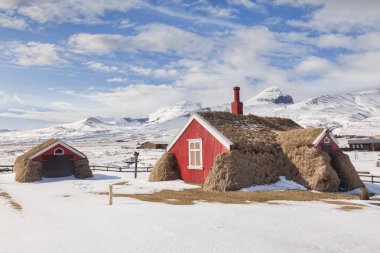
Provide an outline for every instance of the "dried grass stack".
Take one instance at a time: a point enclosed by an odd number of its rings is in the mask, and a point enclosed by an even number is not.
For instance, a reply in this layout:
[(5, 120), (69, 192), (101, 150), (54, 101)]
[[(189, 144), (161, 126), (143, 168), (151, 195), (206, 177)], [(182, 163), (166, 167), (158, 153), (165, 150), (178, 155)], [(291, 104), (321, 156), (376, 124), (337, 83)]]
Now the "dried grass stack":
[(358, 174), (351, 162), (349, 157), (345, 154), (340, 151), (338, 152), (334, 152), (332, 155), (332, 165), (337, 172), (339, 177), (341, 181), (340, 183), (340, 187), (347, 191), (350, 191), (359, 188), (365, 188), (365, 187)]
[(89, 160), (86, 158), (84, 159), (77, 160), (75, 161), (74, 176), (79, 179), (83, 179), (93, 177), (93, 174), (90, 168), (89, 164)]
[(31, 156), (58, 141), (57, 139), (50, 139), (35, 147), (24, 154), (18, 157), (15, 162), (13, 170), (14, 170), (15, 174), (15, 180), (19, 182), (30, 182), (37, 181), (42, 179), (42, 163), (29, 160)]
[(244, 152), (236, 150), (230, 151), (232, 152), (219, 154), (214, 161), (213, 167), (202, 188), (207, 191), (236, 191), (254, 185), (268, 184), (276, 182), (278, 179), (277, 160), (274, 154), (267, 152), (258, 153), (250, 152)]
[(149, 181), (152, 182), (176, 180), (180, 178), (177, 160), (174, 154), (170, 152), (165, 152), (157, 162), (149, 176)]
[(294, 174), (292, 179), (308, 188), (313, 190), (333, 192), (338, 191), (340, 181), (338, 175), (334, 169), (330, 164), (330, 158), (327, 153), (316, 150), (312, 143), (315, 139), (322, 133), (323, 129), (313, 128), (311, 129), (301, 129), (291, 130), (283, 132), (279, 132), (277, 141), (280, 144), (284, 154), (294, 167), (292, 170), (296, 170), (298, 174)]

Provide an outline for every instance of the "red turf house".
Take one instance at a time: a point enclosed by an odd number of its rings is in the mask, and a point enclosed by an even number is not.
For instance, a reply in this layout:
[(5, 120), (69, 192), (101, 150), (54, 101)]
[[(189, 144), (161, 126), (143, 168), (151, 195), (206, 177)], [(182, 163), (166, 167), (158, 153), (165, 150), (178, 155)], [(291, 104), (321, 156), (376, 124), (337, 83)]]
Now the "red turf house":
[[(218, 130), (219, 126), (214, 124), (202, 117), (201, 113), (194, 113), (168, 146), (167, 151), (174, 153), (178, 162), (181, 179), (188, 182), (199, 183), (204, 183), (210, 172), (215, 158), (218, 154), (232, 150), (234, 144), (232, 138), (228, 138)], [(316, 138), (313, 144), (318, 150), (322, 150), (329, 153), (339, 150), (337, 142), (329, 133), (326, 129)], [(239, 91), (240, 87), (234, 87), (234, 100), (231, 104), (231, 113), (238, 115), (243, 115), (243, 104), (240, 100)], [(235, 136), (246, 129), (237, 123)]]
[(69, 176), (73, 175), (75, 166), (74, 162), (78, 160), (85, 159), (86, 157), (85, 155), (62, 141), (58, 140), (50, 140), (46, 144), (51, 144), (42, 149), (37, 149), (35, 153), (30, 156), (29, 159), (30, 160), (43, 163), (42, 170), (43, 177), (49, 178), (56, 177), (60, 177)]

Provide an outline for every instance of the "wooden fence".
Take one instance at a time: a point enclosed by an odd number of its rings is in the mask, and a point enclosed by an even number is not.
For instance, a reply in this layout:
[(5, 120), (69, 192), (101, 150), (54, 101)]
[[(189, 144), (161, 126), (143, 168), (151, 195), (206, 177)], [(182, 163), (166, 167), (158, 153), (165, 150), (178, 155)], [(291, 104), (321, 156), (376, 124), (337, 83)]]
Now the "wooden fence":
[[(91, 170), (94, 171), (105, 171), (124, 172), (129, 172), (133, 173), (135, 172), (135, 168), (119, 166), (106, 166), (94, 165), (90, 165)], [(13, 165), (0, 165), (0, 172), (13, 172)], [(151, 172), (152, 168), (151, 166), (139, 166), (138, 165), (137, 170), (138, 173), (143, 172)]]
[(380, 176), (374, 175), (367, 173), (366, 173), (360, 172), (362, 173), (358, 173), (360, 178), (361, 178), (363, 182), (366, 182), (374, 184), (375, 183), (379, 183), (380, 185)]
[(13, 165), (0, 165), (0, 172), (13, 172)]
[[(91, 170), (94, 171), (104, 171), (123, 172), (135, 172), (135, 168), (122, 166), (106, 166), (94, 165), (90, 165)], [(151, 166), (138, 166), (137, 168), (137, 172), (151, 172), (152, 168)]]

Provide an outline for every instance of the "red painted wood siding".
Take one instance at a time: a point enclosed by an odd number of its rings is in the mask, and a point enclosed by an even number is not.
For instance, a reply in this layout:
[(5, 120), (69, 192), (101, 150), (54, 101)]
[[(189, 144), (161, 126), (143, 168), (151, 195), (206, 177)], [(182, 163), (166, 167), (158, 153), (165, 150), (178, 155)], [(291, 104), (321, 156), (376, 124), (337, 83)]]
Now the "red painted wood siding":
[(38, 156), (33, 159), (35, 161), (40, 161), (41, 163), (43, 155), (54, 155), (54, 150), (58, 148), (62, 148), (64, 151), (64, 155), (72, 155), (75, 160), (84, 159), (78, 155), (70, 150), (59, 144), (57, 144), (57, 145), (50, 149), (44, 153)]
[(334, 141), (328, 134), (325, 134), (321, 140), (316, 146), (317, 149), (321, 151), (322, 149), (322, 145), (324, 144), (324, 140), (327, 136), (329, 138), (330, 142), (330, 143), (332, 146), (332, 151), (335, 152), (340, 150), (339, 146)]
[[(174, 153), (178, 161), (181, 179), (187, 182), (198, 183), (203, 183), (209, 174), (213, 164), (214, 158), (219, 154), (224, 152), (228, 152), (228, 149), (221, 144), (213, 135), (200, 124), (195, 120), (193, 120), (185, 131), (169, 151)], [(190, 139), (202, 139), (202, 150), (203, 166), (203, 170), (196, 170), (188, 168), (189, 163), (188, 150), (189, 152), (188, 141)]]

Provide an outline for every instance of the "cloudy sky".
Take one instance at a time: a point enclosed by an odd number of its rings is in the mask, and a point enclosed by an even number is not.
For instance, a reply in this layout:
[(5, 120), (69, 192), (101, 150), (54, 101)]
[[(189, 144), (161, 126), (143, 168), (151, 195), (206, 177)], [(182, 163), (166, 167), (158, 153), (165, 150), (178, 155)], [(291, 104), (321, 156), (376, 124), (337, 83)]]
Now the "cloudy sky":
[(229, 102), (232, 98), (231, 88), (235, 85), (242, 86), (242, 99), (248, 99), (267, 86), (276, 85), (299, 101), (308, 97), (324, 94), (341, 93), (380, 88), (380, 0), (256, 0), (191, 0), (154, 1), (141, 0), (0, 0), (0, 128), (24, 129), (37, 127), (56, 122), (76, 121), (89, 116), (117, 117), (146, 115), (159, 107), (185, 100), (200, 102), (206, 106)]

